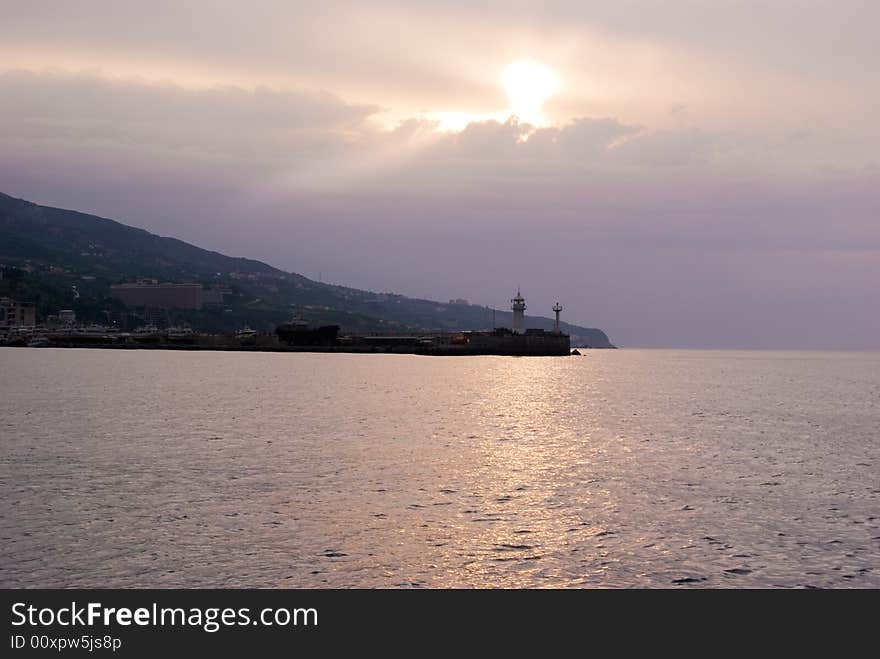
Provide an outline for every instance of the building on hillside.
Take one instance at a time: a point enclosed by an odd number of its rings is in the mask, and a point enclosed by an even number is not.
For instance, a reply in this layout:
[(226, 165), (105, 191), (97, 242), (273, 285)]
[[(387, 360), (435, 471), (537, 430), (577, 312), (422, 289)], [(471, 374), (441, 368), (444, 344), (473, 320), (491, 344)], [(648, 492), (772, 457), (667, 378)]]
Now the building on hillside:
[(200, 283), (174, 283), (166, 282), (160, 283), (155, 280), (141, 280), (135, 283), (116, 284), (111, 286), (111, 295), (120, 300), (128, 307), (143, 307), (161, 309), (201, 309), (204, 304), (203, 289)]
[(231, 295), (232, 291), (230, 288), (216, 285), (212, 285), (212, 286), (202, 291), (202, 302), (204, 306), (222, 306), (225, 300), (223, 296)]
[(0, 299), (0, 329), (7, 330), (12, 328), (25, 327), (33, 327), (36, 323), (36, 310), (34, 304), (18, 302), (8, 297), (4, 297)]

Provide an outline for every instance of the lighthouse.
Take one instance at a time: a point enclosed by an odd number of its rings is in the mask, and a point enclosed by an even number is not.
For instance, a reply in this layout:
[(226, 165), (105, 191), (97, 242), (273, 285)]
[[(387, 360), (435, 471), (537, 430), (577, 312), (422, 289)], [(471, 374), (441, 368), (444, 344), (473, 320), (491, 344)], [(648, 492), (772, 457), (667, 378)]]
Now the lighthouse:
[(555, 321), (554, 332), (559, 335), (560, 332), (560, 313), (563, 308), (557, 300), (552, 309), (555, 313)]
[(526, 305), (518, 287), (517, 293), (515, 298), (511, 299), (511, 308), (513, 312), (513, 325), (512, 329), (514, 334), (523, 334), (525, 330), (524, 313)]

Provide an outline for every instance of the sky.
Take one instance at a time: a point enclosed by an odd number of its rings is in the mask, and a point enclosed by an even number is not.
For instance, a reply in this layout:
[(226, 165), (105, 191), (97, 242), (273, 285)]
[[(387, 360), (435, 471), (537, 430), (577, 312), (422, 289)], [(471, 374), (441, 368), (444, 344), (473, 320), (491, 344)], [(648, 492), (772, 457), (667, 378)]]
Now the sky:
[(0, 191), (39, 203), (94, 213), (235, 256), (246, 256), (326, 282), (443, 300), (457, 297), (504, 309), (519, 285), (533, 314), (551, 316), (554, 301), (563, 303), (563, 320), (603, 329), (622, 347), (879, 349), (880, 343), (880, 61), (876, 36), (880, 3), (872, 1), (734, 0), (351, 2), (108, 0), (0, 0)]

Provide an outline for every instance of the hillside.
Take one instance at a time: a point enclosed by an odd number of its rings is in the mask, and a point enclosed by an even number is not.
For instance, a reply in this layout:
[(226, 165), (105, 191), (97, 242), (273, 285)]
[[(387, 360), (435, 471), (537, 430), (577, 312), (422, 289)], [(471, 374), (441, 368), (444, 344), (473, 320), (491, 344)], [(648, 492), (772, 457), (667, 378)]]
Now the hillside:
[[(102, 323), (111, 311), (125, 311), (121, 303), (108, 297), (111, 284), (142, 278), (219, 285), (231, 290), (222, 308), (174, 312), (174, 320), (204, 331), (228, 331), (246, 325), (269, 332), (275, 325), (289, 319), (294, 309), (312, 323), (335, 323), (350, 331), (458, 330), (489, 328), (492, 323), (492, 308), (465, 304), (450, 304), (321, 283), (295, 273), (284, 272), (259, 261), (223, 255), (172, 238), (162, 237), (115, 221), (73, 211), (41, 206), (0, 193), (0, 263), (7, 273), (0, 281), (0, 294), (36, 303), (39, 317), (57, 313), (60, 308), (74, 308), (80, 319)], [(603, 331), (562, 323), (563, 329), (572, 335), (572, 345), (612, 347)], [(527, 317), (527, 326), (551, 329), (554, 321), (543, 317)], [(511, 325), (511, 312), (494, 311), (496, 325)]]

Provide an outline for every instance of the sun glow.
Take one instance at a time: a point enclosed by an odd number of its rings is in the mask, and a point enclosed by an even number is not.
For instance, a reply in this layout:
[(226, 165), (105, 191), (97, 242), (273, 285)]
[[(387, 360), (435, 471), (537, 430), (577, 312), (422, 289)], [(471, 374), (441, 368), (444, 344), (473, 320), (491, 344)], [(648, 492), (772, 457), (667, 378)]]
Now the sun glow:
[(425, 116), (436, 122), (436, 130), (443, 132), (462, 132), (469, 124), (487, 121), (496, 121), (502, 124), (514, 116), (521, 123), (543, 128), (548, 122), (543, 113), (543, 106), (561, 88), (561, 78), (557, 71), (531, 60), (518, 60), (507, 66), (502, 72), (498, 81), (505, 91), (508, 98), (509, 105), (505, 110), (488, 113), (480, 113), (453, 111), (433, 112)]
[(510, 113), (523, 122), (538, 126), (546, 124), (542, 109), (546, 101), (558, 91), (561, 85), (561, 80), (559, 74), (550, 68), (530, 60), (519, 60), (506, 67), (501, 76), (501, 82), (507, 94), (510, 104)]
[(474, 123), (491, 120), (504, 120), (500, 115), (486, 114), (480, 114), (461, 112), (437, 112), (430, 115), (430, 118), (437, 122), (437, 130), (443, 132), (460, 132), (466, 128), (469, 124)]

